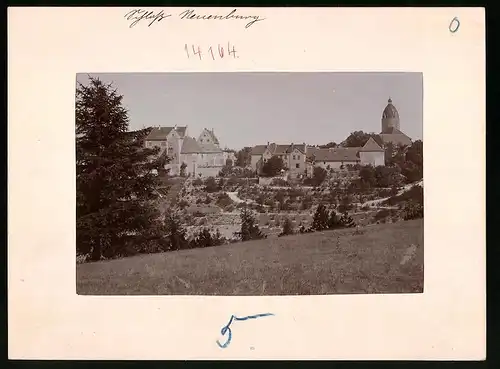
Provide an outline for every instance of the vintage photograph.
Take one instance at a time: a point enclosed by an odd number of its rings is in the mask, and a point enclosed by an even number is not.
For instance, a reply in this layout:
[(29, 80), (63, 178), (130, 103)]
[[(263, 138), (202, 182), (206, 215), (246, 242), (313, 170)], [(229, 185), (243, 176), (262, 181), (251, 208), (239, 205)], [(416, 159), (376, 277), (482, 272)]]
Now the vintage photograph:
[(424, 284), (423, 73), (257, 72), (221, 73), (81, 73), (76, 76), (75, 126), (76, 166), (76, 291), (82, 295), (207, 295), (230, 296), (422, 293)]

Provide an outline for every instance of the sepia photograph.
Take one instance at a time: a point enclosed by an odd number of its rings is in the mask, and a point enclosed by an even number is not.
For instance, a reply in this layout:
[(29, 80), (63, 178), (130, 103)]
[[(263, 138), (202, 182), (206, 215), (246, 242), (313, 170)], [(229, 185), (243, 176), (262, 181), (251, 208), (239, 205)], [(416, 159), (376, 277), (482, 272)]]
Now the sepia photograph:
[(243, 296), (422, 293), (424, 288), (423, 91), (423, 74), (412, 72), (221, 72), (217, 73), (81, 73), (76, 76), (75, 112), (76, 186), (76, 290), (79, 295), (186, 295)]

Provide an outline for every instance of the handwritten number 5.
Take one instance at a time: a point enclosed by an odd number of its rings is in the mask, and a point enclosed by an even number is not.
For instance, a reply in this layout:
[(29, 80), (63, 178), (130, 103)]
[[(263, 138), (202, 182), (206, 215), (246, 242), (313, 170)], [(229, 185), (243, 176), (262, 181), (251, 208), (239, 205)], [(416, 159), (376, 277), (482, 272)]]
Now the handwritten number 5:
[(449, 31), (452, 33), (453, 33), (457, 32), (460, 26), (460, 22), (458, 18), (456, 17), (454, 17), (450, 23), (449, 27)]

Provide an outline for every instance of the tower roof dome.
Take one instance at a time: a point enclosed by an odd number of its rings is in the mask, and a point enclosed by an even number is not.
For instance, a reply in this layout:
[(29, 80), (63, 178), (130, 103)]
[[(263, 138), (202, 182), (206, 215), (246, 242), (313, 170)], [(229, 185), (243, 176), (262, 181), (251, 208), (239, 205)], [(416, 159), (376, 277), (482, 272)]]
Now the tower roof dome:
[(397, 110), (393, 104), (392, 105), (392, 100), (390, 97), (388, 100), (388, 104), (385, 108), (383, 112), (382, 118), (384, 119), (388, 119), (393, 118), (399, 119), (399, 114)]

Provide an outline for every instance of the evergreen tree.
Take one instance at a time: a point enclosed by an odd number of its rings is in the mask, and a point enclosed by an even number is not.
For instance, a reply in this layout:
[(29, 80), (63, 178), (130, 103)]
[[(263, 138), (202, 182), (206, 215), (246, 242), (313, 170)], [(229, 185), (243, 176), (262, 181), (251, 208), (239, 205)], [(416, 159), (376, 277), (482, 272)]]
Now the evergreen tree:
[(176, 214), (169, 212), (165, 217), (165, 224), (166, 232), (169, 242), (169, 250), (173, 251), (180, 250), (188, 248), (189, 244), (186, 237), (186, 231), (182, 225)]
[(319, 231), (327, 229), (328, 227), (329, 214), (325, 206), (326, 205), (320, 204), (317, 208), (313, 218), (313, 222), (312, 227), (315, 230)]
[(266, 236), (261, 232), (251, 211), (245, 207), (241, 211), (240, 215), (241, 221), (241, 228), (240, 232), (236, 232), (236, 235), (243, 241), (266, 238)]
[(128, 132), (128, 113), (122, 105), (122, 98), (112, 86), (104, 84), (100, 79), (90, 77), (89, 85), (78, 84), (76, 94), (76, 184), (77, 252), (86, 254), (91, 253), (90, 260), (99, 260), (104, 253), (109, 257), (125, 255), (131, 253), (127, 245), (135, 245), (133, 251), (140, 252), (141, 243), (136, 241), (141, 240), (146, 234), (149, 239), (159, 217), (154, 205), (158, 194), (159, 178), (152, 173), (154, 169), (160, 171), (167, 160), (167, 156), (158, 156), (159, 149), (144, 148), (144, 141), (151, 129)]

